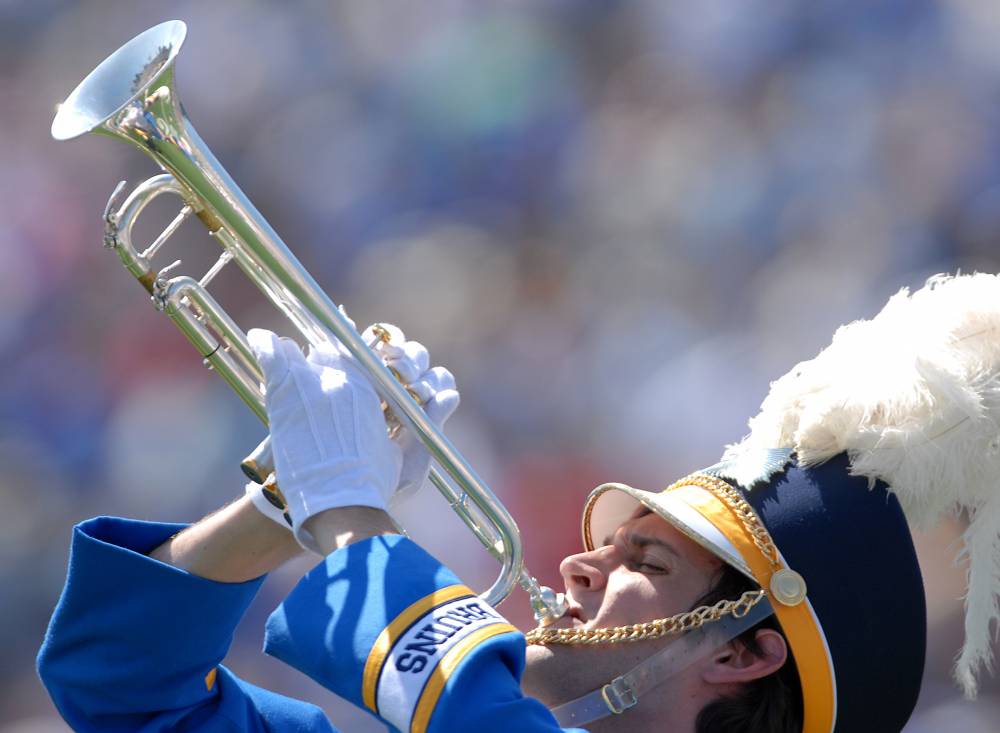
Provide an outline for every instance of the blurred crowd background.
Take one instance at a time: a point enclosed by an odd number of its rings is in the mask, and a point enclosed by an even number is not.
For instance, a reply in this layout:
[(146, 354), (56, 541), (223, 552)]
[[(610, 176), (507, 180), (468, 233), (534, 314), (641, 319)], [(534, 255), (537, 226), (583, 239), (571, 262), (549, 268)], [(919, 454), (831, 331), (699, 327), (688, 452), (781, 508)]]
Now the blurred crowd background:
[[(772, 380), (825, 346), (837, 324), (873, 315), (888, 296), (937, 272), (1000, 268), (1000, 12), (989, 0), (808, 2), (517, 0), (425, 0), (421, 2), (81, 2), (0, 0), (0, 557), (0, 733), (64, 731), (34, 673), (34, 657), (63, 581), (71, 525), (97, 513), (192, 521), (243, 491), (238, 463), (264, 432), (101, 245), (101, 210), (119, 178), (137, 182), (155, 172), (152, 162), (120, 143), (94, 138), (55, 144), (48, 132), (55, 105), (105, 56), (143, 29), (176, 16), (190, 25), (176, 73), (182, 98), (201, 136), (322, 285), (360, 323), (394, 321), (457, 375), (464, 400), (448, 432), (511, 510), (522, 528), (530, 568), (545, 582), (558, 584), (558, 559), (580, 547), (579, 516), (587, 492), (607, 479), (655, 489), (716, 460), (725, 444), (739, 440)], [(991, 682), (974, 705), (961, 700), (948, 675), (961, 641), (962, 569), (954, 564), (961, 520), (918, 538), (929, 594), (931, 653), (920, 707), (907, 732), (1000, 730), (1000, 685)], [(384, 728), (260, 653), (262, 621), (306, 566), (298, 563), (271, 577), (241, 629), (228, 663), (251, 681), (322, 704), (342, 730), (363, 733)], [(429, 487), (400, 509), (406, 527), (476, 588), (490, 585), (497, 569)], [(245, 324), (284, 328), (233, 270), (219, 277), (217, 296)], [(190, 223), (163, 257), (198, 276), (216, 256), (215, 243)], [(148, 242), (176, 211), (160, 201), (137, 230)], [(528, 626), (526, 601), (517, 595), (501, 608)]]

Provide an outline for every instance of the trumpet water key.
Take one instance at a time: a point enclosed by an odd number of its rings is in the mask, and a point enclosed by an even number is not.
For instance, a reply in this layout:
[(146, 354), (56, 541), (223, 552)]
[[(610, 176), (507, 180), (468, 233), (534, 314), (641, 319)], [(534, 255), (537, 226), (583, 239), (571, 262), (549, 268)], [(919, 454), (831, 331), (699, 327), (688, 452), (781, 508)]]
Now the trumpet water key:
[[(63, 141), (91, 132), (128, 141), (154, 159), (165, 172), (146, 180), (120, 201), (124, 185), (119, 183), (104, 213), (105, 242), (150, 295), (155, 306), (169, 316), (200, 353), (206, 364), (218, 372), (258, 417), (266, 423), (260, 372), (243, 331), (208, 292), (208, 284), (232, 261), (295, 326), (305, 340), (316, 347), (337, 340), (360, 362), (395, 419), (419, 438), (442, 471), (432, 470), (429, 478), (478, 539), (501, 563), (500, 574), (482, 598), (497, 605), (518, 583), (528, 592), (537, 621), (548, 624), (565, 613), (565, 599), (537, 583), (524, 567), (520, 531), (507, 510), (353, 327), (221, 166), (190, 123), (178, 98), (174, 78), (175, 61), (187, 31), (182, 21), (168, 21), (143, 32), (116, 51), (85, 78), (60, 107), (52, 125), (52, 136)], [(151, 262), (177, 228), (192, 215), (203, 223), (222, 248), (222, 255), (200, 280), (173, 272), (178, 263), (157, 270)], [(133, 244), (132, 227), (144, 208), (162, 194), (174, 194), (184, 202), (180, 213), (149, 246), (140, 251)], [(270, 472), (266, 445), (250, 457), (244, 469), (259, 481)]]

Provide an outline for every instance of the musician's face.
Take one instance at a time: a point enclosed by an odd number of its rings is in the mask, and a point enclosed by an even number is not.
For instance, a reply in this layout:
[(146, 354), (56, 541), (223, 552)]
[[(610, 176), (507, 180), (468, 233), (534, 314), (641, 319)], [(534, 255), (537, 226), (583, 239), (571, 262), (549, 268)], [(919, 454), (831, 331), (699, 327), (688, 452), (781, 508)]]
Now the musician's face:
[[(655, 515), (643, 510), (618, 528), (612, 537), (602, 538), (603, 544), (595, 550), (566, 557), (560, 567), (571, 612), (554, 624), (555, 628), (605, 628), (655, 620), (687, 611), (714, 586), (721, 568), (721, 561)], [(597, 688), (630, 669), (669, 642), (661, 639), (650, 641), (583, 646), (575, 645), (529, 646), (523, 684), (525, 691), (551, 707), (568, 701)]]

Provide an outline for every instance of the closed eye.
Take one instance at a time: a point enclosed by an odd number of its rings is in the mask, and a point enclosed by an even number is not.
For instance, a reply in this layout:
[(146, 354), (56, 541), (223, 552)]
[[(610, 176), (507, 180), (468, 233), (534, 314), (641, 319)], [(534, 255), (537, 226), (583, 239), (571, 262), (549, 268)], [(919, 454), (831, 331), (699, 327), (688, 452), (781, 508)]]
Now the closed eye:
[(659, 565), (646, 562), (634, 563), (634, 566), (638, 571), (649, 574), (663, 574), (669, 572), (667, 568)]
[(674, 558), (679, 559), (677, 551), (670, 544), (659, 538), (640, 535), (627, 524), (621, 527), (613, 536), (606, 537), (603, 545), (618, 545), (623, 555), (628, 558), (627, 565), (629, 569), (646, 574), (667, 574), (671, 572), (669, 563), (665, 562), (659, 558), (651, 555), (647, 548), (660, 548)]

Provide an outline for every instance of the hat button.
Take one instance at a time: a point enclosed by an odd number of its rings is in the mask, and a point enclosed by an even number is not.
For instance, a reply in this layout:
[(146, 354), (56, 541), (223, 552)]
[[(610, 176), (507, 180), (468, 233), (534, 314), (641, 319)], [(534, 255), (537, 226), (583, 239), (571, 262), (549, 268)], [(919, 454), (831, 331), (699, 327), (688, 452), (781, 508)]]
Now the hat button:
[(773, 574), (770, 581), (770, 590), (773, 597), (782, 604), (788, 606), (794, 606), (799, 604), (806, 598), (807, 590), (804, 578), (794, 570), (788, 569), (781, 569)]

